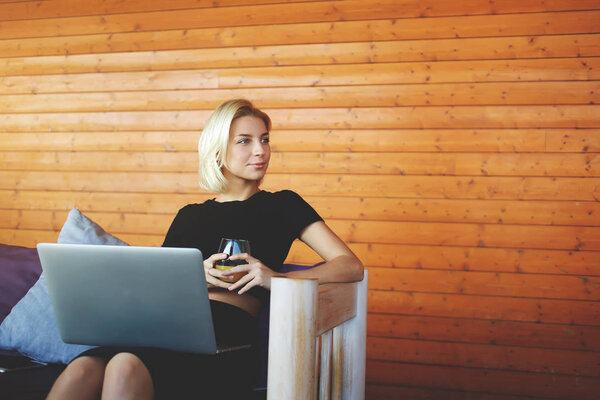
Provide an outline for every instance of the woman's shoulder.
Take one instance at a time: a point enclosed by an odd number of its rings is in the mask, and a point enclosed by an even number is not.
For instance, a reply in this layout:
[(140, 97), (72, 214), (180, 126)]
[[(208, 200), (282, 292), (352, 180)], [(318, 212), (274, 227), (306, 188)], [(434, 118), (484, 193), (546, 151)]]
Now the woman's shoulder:
[(191, 203), (184, 206), (179, 210), (179, 214), (191, 214), (201, 212), (211, 207), (211, 203), (212, 205), (214, 203), (214, 199), (209, 199), (211, 200), (207, 200), (202, 203)]
[(295, 192), (291, 190), (285, 189), (286, 190), (282, 190), (275, 192), (265, 192), (270, 198), (277, 199), (301, 199), (301, 196)]
[(265, 196), (269, 202), (275, 203), (272, 205), (277, 205), (281, 207), (286, 207), (289, 209), (307, 208), (305, 207), (308, 206), (308, 202), (303, 198), (299, 194), (292, 190), (283, 190), (275, 192), (268, 192)]

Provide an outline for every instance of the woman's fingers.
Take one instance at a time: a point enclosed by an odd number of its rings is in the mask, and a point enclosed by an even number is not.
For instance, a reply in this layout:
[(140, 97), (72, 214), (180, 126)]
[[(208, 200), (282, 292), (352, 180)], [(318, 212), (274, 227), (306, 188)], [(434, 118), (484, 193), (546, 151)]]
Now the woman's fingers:
[(214, 267), (214, 263), (219, 260), (221, 260), (227, 258), (227, 254), (223, 253), (217, 253), (212, 255), (203, 261), (205, 266), (209, 265), (211, 268)]
[(247, 253), (238, 253), (233, 255), (232, 255), (228, 258), (231, 260), (244, 260), (249, 264), (256, 262), (258, 260)]
[(244, 286), (237, 294), (242, 294), (251, 288), (255, 286), (259, 285), (259, 279), (252, 274), (248, 273), (241, 278), (236, 282), (230, 286), (229, 286), (228, 290), (232, 291), (236, 290), (241, 287)]
[(217, 287), (228, 288), (230, 284), (214, 277), (216, 271), (216, 276), (220, 276), (220, 271), (217, 271), (214, 267), (215, 262), (227, 258), (227, 254), (221, 253), (216, 253), (204, 260), (203, 265), (205, 271), (205, 275), (207, 283)]
[(212, 275), (216, 276), (224, 276), (229, 278), (233, 275), (237, 273), (246, 272), (251, 270), (254, 268), (252, 264), (242, 264), (237, 266), (228, 268), (229, 269), (221, 270), (215, 269), (215, 274)]
[(231, 269), (226, 272), (226, 274), (247, 271), (249, 272), (228, 288), (231, 291), (241, 288), (238, 293), (241, 295), (253, 287), (258, 286), (264, 287), (265, 289), (270, 290), (270, 280), (273, 275), (273, 271), (259, 262), (258, 263), (242, 265)]
[(218, 253), (212, 255), (203, 261), (203, 266), (205, 270), (206, 273), (212, 269), (214, 269), (214, 264), (219, 260), (221, 260), (227, 258), (227, 255), (222, 253)]
[[(205, 260), (205, 263), (211, 265), (206, 269), (207, 279), (208, 282), (213, 283), (213, 278), (216, 286), (229, 288), (230, 292), (241, 288), (238, 293), (241, 294), (256, 286), (262, 286), (270, 290), (270, 269), (262, 264), (259, 260), (246, 253), (240, 253), (230, 256), (229, 259), (233, 261), (240, 260), (245, 261), (245, 263), (225, 270), (219, 270), (214, 268), (214, 263), (220, 259), (227, 258), (227, 255), (218, 253)], [(231, 279), (235, 274), (246, 272), (238, 281), (231, 284), (220, 280), (219, 278)]]
[(215, 286), (225, 288), (229, 288), (229, 287), (231, 284), (227, 282), (223, 281), (212, 276), (212, 273), (209, 272), (206, 277), (207, 282)]

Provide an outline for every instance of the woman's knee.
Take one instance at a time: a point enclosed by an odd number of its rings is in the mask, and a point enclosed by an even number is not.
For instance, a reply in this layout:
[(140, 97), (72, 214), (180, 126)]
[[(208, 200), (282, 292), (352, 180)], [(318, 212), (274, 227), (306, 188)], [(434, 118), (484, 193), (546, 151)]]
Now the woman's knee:
[(131, 382), (149, 380), (151, 383), (150, 373), (142, 361), (134, 354), (124, 352), (116, 355), (108, 362), (106, 369), (106, 380), (116, 380), (124, 382)]
[(93, 357), (82, 357), (74, 360), (69, 364), (57, 380), (53, 388), (58, 392), (78, 391), (81, 387), (93, 392), (101, 390), (104, 376), (104, 369), (106, 365), (105, 361), (99, 358)]
[(67, 367), (64, 372), (70, 379), (88, 383), (101, 383), (104, 376), (104, 369), (106, 365), (105, 361), (96, 357), (81, 357), (72, 361)]

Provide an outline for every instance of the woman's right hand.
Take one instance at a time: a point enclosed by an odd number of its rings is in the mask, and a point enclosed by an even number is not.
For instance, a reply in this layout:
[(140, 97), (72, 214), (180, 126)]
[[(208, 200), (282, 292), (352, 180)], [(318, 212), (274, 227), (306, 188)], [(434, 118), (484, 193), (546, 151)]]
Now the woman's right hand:
[(203, 261), (204, 268), (205, 272), (206, 281), (209, 287), (213, 286), (215, 287), (219, 287), (227, 289), (232, 284), (219, 279), (210, 274), (210, 270), (215, 268), (215, 263), (220, 260), (227, 259), (228, 255), (224, 253), (217, 253), (212, 255)]

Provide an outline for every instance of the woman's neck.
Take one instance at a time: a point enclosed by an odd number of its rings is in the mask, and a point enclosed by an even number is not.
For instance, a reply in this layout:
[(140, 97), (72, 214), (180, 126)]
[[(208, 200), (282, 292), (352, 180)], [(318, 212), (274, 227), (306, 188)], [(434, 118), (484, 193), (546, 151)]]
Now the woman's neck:
[(229, 187), (223, 192), (218, 195), (215, 199), (218, 202), (238, 201), (242, 201), (246, 200), (256, 193), (260, 191), (257, 184), (252, 186), (248, 186), (242, 187), (236, 189)]

